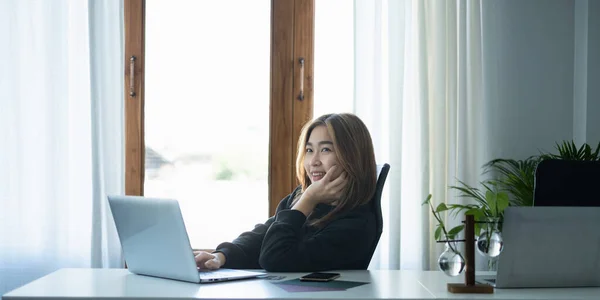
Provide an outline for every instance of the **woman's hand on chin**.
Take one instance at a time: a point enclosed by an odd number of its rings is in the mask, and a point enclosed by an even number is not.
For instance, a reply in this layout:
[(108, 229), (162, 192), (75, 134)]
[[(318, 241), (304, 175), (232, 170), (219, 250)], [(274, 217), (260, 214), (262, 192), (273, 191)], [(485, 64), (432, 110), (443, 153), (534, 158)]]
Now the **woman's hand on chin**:
[(308, 216), (315, 206), (320, 203), (331, 204), (338, 201), (343, 194), (344, 189), (347, 183), (346, 173), (340, 168), (336, 166), (332, 166), (326, 173), (322, 179), (312, 183), (303, 194), (298, 202), (294, 205), (293, 209), (299, 210)]
[(315, 203), (315, 205), (321, 203), (330, 204), (339, 200), (343, 194), (344, 189), (347, 183), (347, 175), (342, 169), (335, 165), (334, 164), (326, 173), (322, 179), (312, 183), (305, 192), (310, 201)]

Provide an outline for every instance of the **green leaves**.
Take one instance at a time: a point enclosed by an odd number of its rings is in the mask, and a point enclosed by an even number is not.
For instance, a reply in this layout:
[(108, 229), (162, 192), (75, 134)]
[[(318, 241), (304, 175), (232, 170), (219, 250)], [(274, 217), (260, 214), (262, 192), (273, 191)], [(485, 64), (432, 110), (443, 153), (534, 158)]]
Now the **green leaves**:
[(476, 221), (481, 220), (485, 218), (485, 214), (483, 210), (481, 208), (477, 207), (469, 209), (465, 213), (465, 215), (473, 215)]
[(497, 195), (491, 191), (487, 191), (486, 194), (486, 200), (490, 208), (490, 215), (494, 216), (497, 215)]
[[(464, 225), (457, 226), (447, 231), (441, 216), (445, 211), (450, 216), (462, 219), (464, 214), (473, 215), (476, 221), (487, 221), (489, 217), (502, 220), (504, 210), (509, 206), (532, 206), (535, 178), (535, 171), (539, 162), (545, 159), (554, 159), (600, 161), (600, 142), (595, 150), (589, 145), (585, 143), (578, 148), (573, 141), (565, 141), (556, 144), (557, 154), (547, 153), (531, 156), (523, 160), (505, 159), (494, 159), (484, 165), (484, 174), (488, 173), (493, 176), (491, 180), (480, 182), (481, 188), (471, 186), (462, 181), (458, 180), (458, 185), (449, 188), (457, 190), (459, 197), (471, 199), (474, 203), (462, 204), (446, 204), (442, 202), (434, 208), (431, 202), (432, 194), (429, 195), (422, 205), (429, 205), (432, 213), (438, 222), (435, 232), (435, 239), (439, 241), (443, 234), (446, 239), (454, 239), (464, 229)], [(481, 231), (481, 223), (475, 223), (475, 231), (478, 236)]]
[(562, 144), (556, 144), (556, 148), (559, 153), (555, 154), (546, 153), (540, 156), (544, 159), (550, 158), (559, 159), (574, 160), (595, 161), (600, 160), (600, 142), (594, 152), (591, 146), (586, 143), (582, 144), (578, 149), (574, 142), (575, 141), (563, 141)]
[(464, 226), (458, 226), (453, 228), (448, 232), (446, 231), (444, 223), (441, 216), (441, 213), (450, 209), (445, 203), (441, 203), (434, 209), (433, 205), (431, 202), (432, 195), (430, 193), (426, 200), (421, 205), (429, 205), (429, 206), (434, 217), (438, 223), (436, 229), (434, 233), (434, 237), (436, 241), (440, 240), (443, 233), (446, 240), (450, 240), (454, 238), (457, 234), (461, 232)]
[(422, 205), (429, 204), (432, 197), (432, 196), (433, 195), (429, 194), (425, 201), (422, 203)]
[(486, 191), (486, 200), (488, 204), (489, 210), (488, 216), (493, 217), (498, 217), (502, 216), (505, 208), (509, 206), (508, 194), (504, 192), (500, 192), (496, 193), (490, 190)]
[(507, 193), (505, 192), (499, 192), (496, 196), (496, 205), (497, 217), (502, 216), (504, 211), (509, 205), (509, 197)]
[(459, 196), (460, 197), (462, 197), (471, 198), (477, 202), (481, 205), (485, 205), (486, 201), (484, 196), (482, 192), (477, 188), (472, 187), (465, 183), (459, 180), (460, 186), (450, 186), (451, 189), (455, 189), (459, 191), (460, 191)]
[(437, 227), (437, 229), (435, 231), (434, 237), (436, 241), (440, 240), (441, 234), (443, 229), (442, 224), (438, 224)]
[(464, 225), (460, 225), (451, 229), (448, 233), (448, 238), (450, 239), (454, 239), (456, 235), (457, 235), (464, 229)]
[(535, 178), (535, 171), (540, 161), (547, 159), (557, 159), (587, 161), (596, 161), (600, 160), (600, 142), (594, 150), (590, 145), (585, 143), (578, 148), (573, 141), (564, 141), (561, 143), (556, 143), (557, 154), (542, 152), (538, 155), (531, 156), (524, 160), (504, 159), (496, 159), (492, 160), (483, 166), (484, 170), (484, 174), (489, 173), (494, 175), (496, 179), (492, 180), (499, 191), (507, 192), (509, 196), (509, 205), (518, 206), (532, 206)]
[[(438, 222), (434, 235), (436, 240), (440, 240), (443, 233), (447, 240), (455, 239), (457, 235), (464, 230), (464, 225), (460, 225), (446, 231), (444, 223), (440, 214), (446, 211), (450, 211), (449, 215), (456, 217), (461, 213), (474, 216), (475, 221), (485, 221), (489, 218), (502, 218), (504, 210), (510, 205), (508, 193), (504, 191), (497, 191), (495, 182), (482, 182), (482, 186), (486, 189), (484, 194), (480, 189), (472, 187), (459, 180), (460, 186), (450, 186), (460, 191), (459, 196), (474, 199), (477, 204), (451, 204), (447, 205), (442, 202), (434, 209), (431, 199), (431, 194), (427, 198), (422, 205), (429, 204), (433, 215)], [(481, 225), (476, 222), (475, 227), (476, 234), (481, 233)]]
[(502, 159), (496, 159), (491, 161), (484, 165), (484, 174), (490, 173), (494, 174), (497, 178), (493, 180), (497, 189), (508, 193), (509, 197), (510, 205), (521, 206), (531, 206), (533, 202), (533, 195), (535, 178), (534, 176), (536, 167), (540, 160), (538, 156), (532, 156), (524, 160)]
[(439, 204), (436, 209), (435, 212), (440, 213), (438, 212), (442, 212), (448, 210), (448, 208), (445, 203), (443, 203), (443, 202)]
[(535, 170), (539, 162), (546, 159), (555, 159), (595, 161), (600, 160), (600, 142), (594, 151), (589, 144), (584, 143), (578, 148), (573, 141), (564, 141), (561, 143), (556, 143), (555, 147), (559, 154), (547, 153), (542, 153), (536, 156), (531, 156), (524, 160), (504, 159), (495, 159), (484, 165), (484, 173), (492, 173), (497, 177), (494, 181), (500, 191), (508, 192), (510, 205), (521, 206), (532, 206), (535, 177)]

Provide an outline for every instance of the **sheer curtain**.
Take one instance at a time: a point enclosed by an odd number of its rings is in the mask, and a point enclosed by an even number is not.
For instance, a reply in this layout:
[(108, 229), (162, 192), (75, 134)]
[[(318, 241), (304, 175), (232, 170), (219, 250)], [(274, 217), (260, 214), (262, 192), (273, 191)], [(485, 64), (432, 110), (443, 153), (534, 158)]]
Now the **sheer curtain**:
[(123, 77), (121, 72), (123, 47), (122, 36), (122, 1), (40, 1), (2, 0), (0, 6), (0, 68), (0, 295), (30, 281), (63, 267), (119, 267), (123, 265), (118, 241), (107, 212), (106, 194), (123, 193)]
[[(435, 205), (440, 202), (453, 203), (459, 201), (448, 187), (457, 183), (457, 179), (473, 184), (478, 181), (486, 151), (482, 122), (483, 116), (481, 38), (481, 4), (479, 0), (422, 1), (418, 0), (355, 0), (355, 112), (367, 123), (373, 135), (378, 161), (389, 162), (391, 166), (383, 201), (385, 229), (370, 268), (381, 269), (435, 269), (441, 246), (434, 243), (432, 234), (436, 222), (422, 203), (430, 192)], [(458, 225), (459, 220), (451, 220), (449, 226)]]

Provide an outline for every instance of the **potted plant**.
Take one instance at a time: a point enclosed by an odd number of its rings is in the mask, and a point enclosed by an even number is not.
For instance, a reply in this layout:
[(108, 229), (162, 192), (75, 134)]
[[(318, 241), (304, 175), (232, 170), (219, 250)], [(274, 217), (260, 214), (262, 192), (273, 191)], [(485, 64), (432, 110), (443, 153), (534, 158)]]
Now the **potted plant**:
[(448, 230), (443, 220), (442, 213), (447, 212), (455, 217), (468, 214), (473, 215), (476, 222), (475, 227), (476, 240), (478, 252), (489, 258), (495, 258), (500, 254), (503, 248), (503, 241), (500, 233), (503, 214), (505, 208), (509, 206), (509, 198), (507, 193), (503, 191), (499, 191), (493, 188), (494, 184), (493, 182), (482, 183), (485, 189), (485, 193), (477, 188), (469, 186), (463, 182), (460, 182), (462, 186), (452, 186), (462, 192), (460, 196), (474, 198), (476, 203), (470, 204), (453, 204), (447, 205), (443, 202), (439, 204), (435, 208), (431, 201), (432, 196), (431, 193), (423, 203), (429, 205), (432, 213), (437, 222), (434, 238), (439, 242), (445, 241), (446, 249), (438, 258), (438, 262), (440, 269), (450, 276), (456, 276), (463, 270), (457, 266), (461, 262), (464, 267), (464, 259), (458, 250), (455, 243), (456, 237), (464, 230), (464, 225), (458, 225)]
[(494, 183), (497, 189), (506, 192), (509, 196), (509, 202), (511, 206), (532, 206), (533, 202), (533, 197), (535, 177), (535, 171), (537, 166), (541, 159), (539, 156), (532, 156), (523, 160), (505, 159), (495, 159), (487, 163), (483, 166), (484, 170), (484, 174), (491, 174), (495, 175)]
[[(484, 174), (491, 174), (496, 177), (481, 183), (484, 188), (483, 191), (470, 186), (459, 180), (459, 185), (449, 187), (460, 191), (459, 197), (469, 198), (475, 201), (475, 204), (465, 205), (451, 205), (447, 208), (455, 213), (462, 212), (477, 214), (475, 217), (481, 219), (483, 212), (485, 217), (492, 217), (493, 214), (498, 213), (490, 209), (489, 200), (493, 207), (499, 199), (493, 197), (495, 194), (499, 196), (500, 211), (497, 217), (502, 218), (502, 211), (507, 206), (532, 206), (535, 180), (535, 171), (540, 161), (547, 159), (558, 159), (579, 160), (596, 161), (600, 160), (600, 142), (594, 151), (589, 144), (584, 143), (578, 148), (573, 141), (564, 141), (560, 144), (556, 143), (557, 154), (540, 152), (542, 154), (535, 156), (531, 156), (523, 160), (505, 159), (494, 159), (487, 163), (483, 166)], [(505, 203), (508, 195), (508, 205)], [(481, 230), (476, 227), (476, 231)], [(486, 208), (483, 210), (478, 208)]]
[(535, 171), (540, 161), (547, 159), (559, 159), (572, 160), (595, 161), (600, 160), (600, 142), (594, 151), (589, 144), (585, 143), (578, 148), (573, 141), (565, 141), (556, 144), (557, 154), (542, 151), (539, 155), (531, 156), (523, 160), (505, 159), (501, 158), (492, 160), (484, 165), (484, 174), (491, 174), (496, 176), (495, 183), (498, 189), (505, 191), (509, 194), (510, 205), (521, 206), (532, 206), (533, 202), (533, 198), (535, 177)]
[[(584, 143), (578, 148), (573, 141), (564, 141), (556, 144), (557, 154), (541, 152), (537, 155), (531, 156), (523, 160), (506, 159), (502, 158), (492, 160), (483, 166), (484, 174), (491, 174), (493, 178), (481, 183), (483, 189), (475, 188), (459, 180), (459, 185), (449, 187), (460, 192), (458, 197), (473, 199), (471, 204), (454, 204), (448, 205), (441, 203), (434, 209), (430, 194), (423, 204), (428, 204), (438, 223), (436, 227), (434, 237), (439, 242), (443, 234), (444, 240), (454, 240), (463, 230), (465, 226), (459, 225), (447, 231), (441, 214), (447, 212), (454, 217), (458, 217), (459, 213), (466, 214), (473, 214), (476, 221), (475, 230), (478, 240), (478, 248), (482, 253), (495, 254), (497, 249), (491, 249), (495, 253), (490, 253), (491, 241), (494, 237), (491, 233), (501, 231), (504, 209), (509, 206), (532, 206), (535, 178), (535, 171), (540, 161), (547, 159), (558, 159), (600, 161), (600, 142), (595, 150), (588, 144)], [(450, 243), (449, 250), (456, 251), (455, 246)], [(490, 260), (490, 267), (494, 264), (496, 260)], [(489, 236), (481, 236), (483, 228), (485, 233)]]
[(460, 225), (448, 230), (447, 230), (441, 214), (449, 210), (445, 203), (440, 203), (435, 209), (431, 201), (432, 196), (430, 193), (427, 198), (422, 204), (430, 207), (432, 214), (437, 221), (435, 233), (435, 240), (442, 243), (442, 233), (446, 247), (438, 259), (438, 266), (446, 275), (453, 276), (457, 276), (464, 270), (465, 264), (465, 259), (457, 248), (455, 242), (453, 241), (458, 234), (464, 229), (464, 225)]
[(588, 144), (584, 142), (578, 149), (573, 141), (563, 141), (563, 144), (556, 144), (556, 149), (558, 150), (558, 154), (546, 153), (542, 153), (540, 157), (542, 159), (562, 159), (571, 160), (592, 161), (596, 161), (600, 160), (600, 141), (595, 151), (591, 149), (593, 148)]

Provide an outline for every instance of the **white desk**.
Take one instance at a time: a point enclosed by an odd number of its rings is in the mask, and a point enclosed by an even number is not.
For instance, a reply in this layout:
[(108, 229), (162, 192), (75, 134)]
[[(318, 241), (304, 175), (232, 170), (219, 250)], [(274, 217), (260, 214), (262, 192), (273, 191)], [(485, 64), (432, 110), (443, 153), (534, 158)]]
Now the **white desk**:
[[(62, 269), (3, 295), (2, 300), (22, 300), (27, 299), (46, 300), (67, 299), (71, 300), (82, 299), (130, 299), (151, 298), (155, 300), (172, 299), (206, 299), (210, 300), (249, 299), (380, 299), (529, 299), (600, 299), (600, 288), (548, 289), (497, 289), (494, 294), (484, 295), (450, 294), (446, 290), (446, 282), (462, 282), (463, 277), (450, 278), (437, 271), (406, 271), (402, 270), (378, 271), (343, 271), (340, 280), (358, 281), (371, 283), (343, 291), (327, 292), (306, 292), (290, 293), (271, 283), (278, 281), (262, 279), (245, 280), (210, 284), (196, 284), (136, 275), (124, 269)], [(271, 273), (286, 276), (285, 280), (297, 278), (306, 273)]]
[[(435, 299), (480, 299), (513, 300), (518, 299), (533, 300), (557, 300), (590, 299), (600, 300), (600, 288), (547, 288), (525, 289), (495, 289), (494, 294), (455, 294), (447, 292), (447, 288), (446, 283), (464, 283), (464, 274), (457, 277), (449, 277), (438, 271), (426, 271), (418, 273), (417, 277), (419, 281), (431, 294)], [(487, 275), (484, 271), (483, 275)]]

